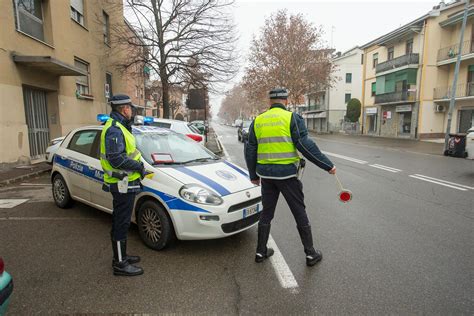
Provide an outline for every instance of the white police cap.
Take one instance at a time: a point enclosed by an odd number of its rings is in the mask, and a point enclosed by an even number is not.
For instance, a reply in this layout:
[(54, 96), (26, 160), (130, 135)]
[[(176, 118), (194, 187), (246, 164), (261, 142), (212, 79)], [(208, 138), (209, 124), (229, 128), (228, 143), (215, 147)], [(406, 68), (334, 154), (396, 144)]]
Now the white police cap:
[(269, 98), (272, 99), (287, 99), (288, 97), (288, 90), (284, 88), (275, 88), (269, 91)]
[(108, 99), (108, 101), (112, 107), (122, 105), (128, 104), (133, 107), (132, 102), (129, 96), (121, 94), (116, 94), (118, 95), (113, 95), (112, 97)]

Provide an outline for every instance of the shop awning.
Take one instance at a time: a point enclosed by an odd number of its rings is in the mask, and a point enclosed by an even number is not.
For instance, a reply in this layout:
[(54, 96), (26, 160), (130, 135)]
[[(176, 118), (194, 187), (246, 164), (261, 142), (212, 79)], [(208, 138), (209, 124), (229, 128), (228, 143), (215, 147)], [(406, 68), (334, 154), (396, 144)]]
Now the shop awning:
[(65, 63), (54, 58), (50, 56), (33, 56), (13, 55), (13, 62), (42, 71), (59, 76), (86, 76), (87, 74), (82, 70), (72, 65)]
[(303, 118), (326, 118), (326, 111), (306, 111), (308, 112), (303, 112), (302, 115)]

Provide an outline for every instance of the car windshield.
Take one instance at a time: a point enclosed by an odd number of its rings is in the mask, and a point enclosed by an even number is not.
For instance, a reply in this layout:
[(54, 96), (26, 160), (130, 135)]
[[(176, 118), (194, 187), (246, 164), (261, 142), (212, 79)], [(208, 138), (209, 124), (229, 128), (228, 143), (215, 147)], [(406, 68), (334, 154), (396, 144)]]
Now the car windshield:
[(244, 121), (243, 124), (243, 128), (247, 128), (250, 127), (252, 121)]
[(177, 133), (149, 132), (144, 133), (136, 134), (136, 142), (138, 150), (142, 153), (142, 157), (150, 164), (156, 164), (152, 158), (152, 154), (162, 154), (171, 156), (172, 161), (163, 162), (167, 164), (183, 164), (198, 161), (216, 160), (220, 158), (188, 137)]

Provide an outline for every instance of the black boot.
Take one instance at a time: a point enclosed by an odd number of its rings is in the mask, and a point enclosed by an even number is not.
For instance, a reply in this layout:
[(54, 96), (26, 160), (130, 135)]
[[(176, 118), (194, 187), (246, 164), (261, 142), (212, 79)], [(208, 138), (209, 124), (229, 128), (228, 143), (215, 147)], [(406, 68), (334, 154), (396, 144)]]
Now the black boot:
[(126, 259), (126, 241), (112, 241), (112, 245), (114, 256), (113, 265), (113, 271), (114, 275), (133, 276), (139, 275), (143, 274), (143, 269), (139, 267), (133, 265), (128, 261)]
[[(138, 256), (128, 255), (127, 253), (123, 253), (124, 258), (131, 264), (139, 263), (141, 260), (142, 259)], [(126, 245), (128, 240), (124, 240), (123, 243), (125, 243), (125, 251), (127, 247)]]
[(313, 241), (311, 227), (310, 225), (306, 226), (297, 226), (298, 231), (303, 245), (306, 256), (306, 265), (309, 266), (313, 266), (322, 260), (322, 255), (321, 251), (314, 249), (313, 245)]
[(262, 224), (258, 224), (258, 240), (256, 254), (255, 258), (255, 262), (260, 263), (274, 254), (274, 250), (271, 248), (267, 248), (267, 242), (269, 237), (271, 225), (270, 224), (266, 225)]

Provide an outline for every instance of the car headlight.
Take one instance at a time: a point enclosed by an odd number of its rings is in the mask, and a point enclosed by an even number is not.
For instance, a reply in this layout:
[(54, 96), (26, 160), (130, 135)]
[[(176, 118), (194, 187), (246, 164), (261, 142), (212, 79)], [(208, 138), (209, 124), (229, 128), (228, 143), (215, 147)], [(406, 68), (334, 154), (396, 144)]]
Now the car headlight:
[(219, 196), (207, 189), (201, 186), (194, 184), (185, 185), (180, 189), (179, 193), (182, 198), (188, 201), (201, 204), (214, 205), (219, 205), (223, 203), (223, 200)]

